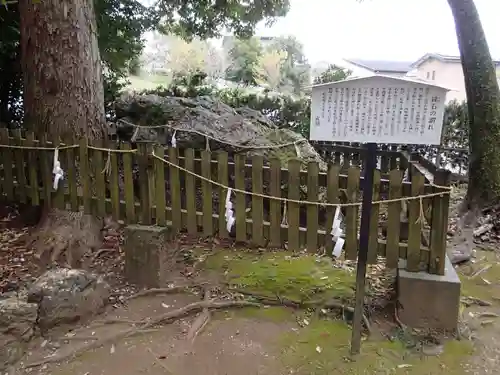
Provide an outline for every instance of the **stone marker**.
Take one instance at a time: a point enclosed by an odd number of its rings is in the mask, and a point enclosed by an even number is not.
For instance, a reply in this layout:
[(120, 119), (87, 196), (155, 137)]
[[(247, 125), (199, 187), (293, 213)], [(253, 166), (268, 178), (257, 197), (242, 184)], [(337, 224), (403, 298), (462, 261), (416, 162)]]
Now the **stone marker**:
[(170, 228), (154, 226), (138, 225), (128, 225), (124, 231), (125, 271), (125, 276), (128, 282), (135, 284), (141, 287), (160, 287), (168, 278), (172, 258), (171, 243), (171, 232)]

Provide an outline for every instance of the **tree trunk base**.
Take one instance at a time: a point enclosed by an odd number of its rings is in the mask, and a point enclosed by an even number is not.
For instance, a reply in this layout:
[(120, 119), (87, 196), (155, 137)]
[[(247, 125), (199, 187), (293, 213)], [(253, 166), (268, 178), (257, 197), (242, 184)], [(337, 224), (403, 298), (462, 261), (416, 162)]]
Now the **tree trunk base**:
[(477, 208), (469, 209), (464, 201), (459, 210), (460, 219), (457, 223), (457, 230), (455, 235), (448, 245), (448, 255), (452, 264), (456, 264), (466, 262), (472, 258), (475, 245), (474, 240), (474, 230), (482, 212)]
[(35, 257), (39, 260), (41, 267), (46, 268), (55, 265), (59, 265), (68, 266), (72, 268), (82, 268), (83, 264), (84, 255), (88, 252), (98, 249), (102, 243), (102, 235), (103, 221), (90, 215), (84, 214), (81, 212), (75, 212), (56, 209), (46, 209), (42, 216), (40, 223), (31, 235), (30, 242), (30, 246), (35, 252)]

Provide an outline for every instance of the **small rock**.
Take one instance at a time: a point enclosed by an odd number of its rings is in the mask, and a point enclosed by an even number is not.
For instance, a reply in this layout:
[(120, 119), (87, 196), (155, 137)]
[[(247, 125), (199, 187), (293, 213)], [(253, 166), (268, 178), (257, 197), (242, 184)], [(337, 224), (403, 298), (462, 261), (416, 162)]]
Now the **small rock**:
[(441, 345), (433, 345), (429, 346), (423, 346), (422, 349), (422, 353), (427, 356), (436, 356), (441, 355), (444, 351), (444, 347)]

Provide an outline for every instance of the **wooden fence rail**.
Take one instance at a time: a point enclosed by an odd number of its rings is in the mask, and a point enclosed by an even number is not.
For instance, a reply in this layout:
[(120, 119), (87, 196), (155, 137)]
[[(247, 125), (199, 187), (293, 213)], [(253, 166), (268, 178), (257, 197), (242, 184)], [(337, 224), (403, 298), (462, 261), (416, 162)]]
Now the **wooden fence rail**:
[[(324, 251), (331, 253), (333, 245), (330, 233), (336, 205), (342, 205), (345, 240), (345, 258), (353, 260), (357, 258), (360, 205), (352, 205), (361, 202), (364, 181), (357, 165), (344, 166), (332, 162), (324, 172), (315, 161), (305, 165), (293, 158), (284, 166), (279, 159), (265, 160), (259, 156), (230, 155), (223, 151), (196, 151), (192, 149), (181, 150), (150, 144), (137, 144), (135, 149), (128, 143), (100, 142), (88, 145), (86, 140), (65, 140), (64, 144), (45, 139), (35, 140), (33, 134), (10, 133), (3, 128), (0, 132), (1, 173), (0, 186), (4, 199), (37, 205), (46, 204), (54, 207), (112, 217), (133, 224), (169, 226), (176, 231), (184, 231), (193, 235), (228, 237), (260, 247), (285, 248), (291, 251), (306, 249), (311, 252)], [(445, 254), (449, 197), (449, 174), (442, 172), (435, 185), (425, 184), (425, 177), (414, 170), (409, 181), (403, 181), (403, 175), (407, 167), (392, 150), (385, 150), (384, 169), (375, 173), (374, 200), (383, 200), (372, 209), (369, 262), (374, 264), (379, 256), (385, 257), (388, 267), (396, 267), (400, 258), (406, 258), (408, 270), (443, 274)], [(59, 160), (66, 176), (56, 191), (53, 187), (52, 166), (55, 147), (58, 147)], [(234, 189), (231, 198), (234, 208), (236, 223), (229, 233), (226, 228), (225, 201), (228, 188)]]

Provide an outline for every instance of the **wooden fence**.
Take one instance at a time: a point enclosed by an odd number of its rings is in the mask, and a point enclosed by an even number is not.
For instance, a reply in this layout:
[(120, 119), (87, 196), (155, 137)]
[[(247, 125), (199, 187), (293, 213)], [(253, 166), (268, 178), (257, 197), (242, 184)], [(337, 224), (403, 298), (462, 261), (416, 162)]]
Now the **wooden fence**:
[[(357, 259), (360, 205), (347, 205), (361, 202), (363, 180), (358, 166), (352, 165), (344, 169), (337, 163), (331, 163), (326, 171), (321, 171), (316, 161), (304, 165), (292, 158), (285, 167), (279, 160), (265, 160), (260, 156), (230, 155), (223, 151), (180, 150), (151, 144), (137, 144), (135, 149), (128, 143), (87, 144), (86, 140), (59, 142), (51, 142), (44, 138), (35, 141), (33, 134), (16, 131), (11, 135), (3, 128), (0, 132), (0, 148), (2, 164), (0, 186), (2, 195), (6, 200), (38, 205), (47, 203), (54, 207), (112, 217), (130, 223), (165, 226), (194, 235), (228, 237), (260, 247), (283, 248), (293, 251), (305, 249), (311, 252), (324, 251), (331, 253), (333, 245), (330, 233), (336, 205), (342, 205), (345, 239), (344, 255), (348, 259)], [(408, 271), (425, 271), (435, 274), (444, 274), (449, 192), (449, 173), (441, 172), (433, 185), (425, 184), (425, 177), (417, 171), (411, 172), (411, 181), (403, 181), (403, 174), (409, 166), (398, 153), (381, 153), (387, 170), (375, 172), (374, 200), (393, 200), (374, 204), (371, 220), (369, 263), (375, 263), (379, 255), (385, 257), (388, 267), (396, 267), (400, 258), (406, 258)], [(230, 234), (226, 231), (225, 206), (227, 187), (241, 191), (232, 194), (236, 223)], [(53, 188), (52, 164), (55, 147), (58, 147), (59, 160), (66, 175), (56, 192)]]
[[(453, 148), (441, 146), (417, 145), (381, 145), (378, 151), (378, 167), (382, 173), (386, 173), (401, 164), (404, 170), (412, 161), (423, 168), (422, 172), (426, 175), (426, 180), (433, 181), (427, 177), (436, 175), (441, 169), (451, 170), (451, 182), (463, 183), (467, 181), (469, 150), (466, 148)], [(360, 145), (355, 143), (335, 142), (311, 142), (318, 152), (326, 161), (330, 161), (341, 164), (344, 168), (350, 165), (354, 165), (361, 166), (362, 155), (366, 152)]]

